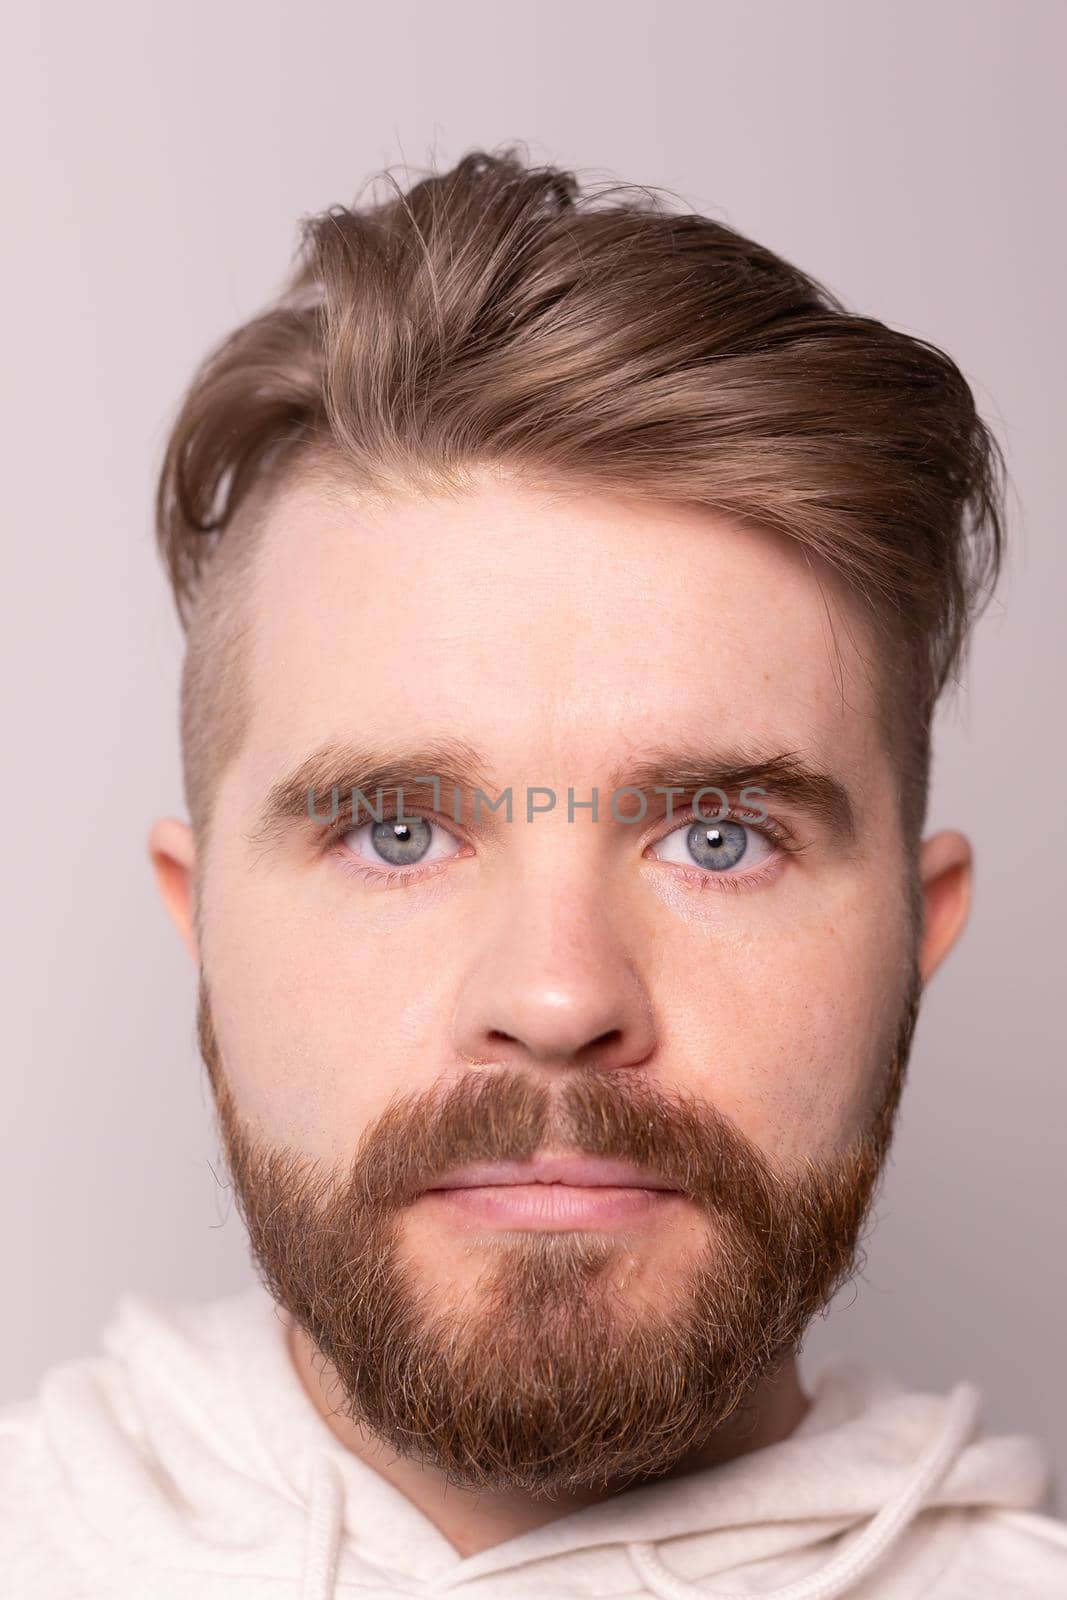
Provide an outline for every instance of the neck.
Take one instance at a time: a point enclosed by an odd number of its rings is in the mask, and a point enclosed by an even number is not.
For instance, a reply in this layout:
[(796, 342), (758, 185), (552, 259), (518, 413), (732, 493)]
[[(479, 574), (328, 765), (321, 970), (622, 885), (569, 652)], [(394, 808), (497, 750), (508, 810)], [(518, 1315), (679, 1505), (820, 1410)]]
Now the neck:
[[(396, 1455), (384, 1442), (332, 1408), (328, 1396), (336, 1391), (337, 1376), (302, 1329), (290, 1326), (287, 1336), (290, 1354), (301, 1383), (320, 1416), (340, 1442), (395, 1487), (430, 1520), (461, 1556), (469, 1556), (545, 1525), (579, 1509), (611, 1499), (618, 1491), (607, 1490), (562, 1493), (547, 1499), (516, 1491), (465, 1490), (448, 1481), (443, 1471)], [(801, 1387), (795, 1357), (791, 1355), (759, 1383), (742, 1419), (732, 1417), (697, 1450), (686, 1455), (660, 1481), (682, 1477), (785, 1439), (797, 1428), (812, 1403)]]

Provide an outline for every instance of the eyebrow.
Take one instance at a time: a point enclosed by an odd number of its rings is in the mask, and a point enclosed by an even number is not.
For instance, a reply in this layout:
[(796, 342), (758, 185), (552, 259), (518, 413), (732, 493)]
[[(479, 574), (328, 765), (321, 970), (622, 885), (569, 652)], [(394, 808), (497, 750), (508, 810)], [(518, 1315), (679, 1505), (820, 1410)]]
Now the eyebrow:
[[(463, 739), (439, 738), (414, 748), (371, 746), (339, 740), (326, 741), (272, 785), (248, 836), (250, 844), (272, 847), (298, 826), (320, 826), (329, 819), (311, 814), (311, 797), (318, 812), (337, 789), (339, 799), (360, 790), (367, 799), (403, 787), (405, 804), (412, 810), (434, 805), (433, 777), (439, 780), (441, 798), (437, 805), (455, 810), (454, 795), (472, 806), (476, 790), (491, 798), (495, 793), (485, 758)], [(720, 789), (730, 795), (744, 789), (760, 789), (826, 828), (843, 843), (853, 843), (857, 833), (856, 812), (844, 781), (809, 764), (797, 751), (710, 751), (686, 745), (656, 750), (641, 761), (617, 764), (598, 793), (606, 799), (617, 790), (631, 788), (647, 794), (671, 788), (689, 796), (701, 789)], [(576, 791), (576, 802), (590, 797)]]

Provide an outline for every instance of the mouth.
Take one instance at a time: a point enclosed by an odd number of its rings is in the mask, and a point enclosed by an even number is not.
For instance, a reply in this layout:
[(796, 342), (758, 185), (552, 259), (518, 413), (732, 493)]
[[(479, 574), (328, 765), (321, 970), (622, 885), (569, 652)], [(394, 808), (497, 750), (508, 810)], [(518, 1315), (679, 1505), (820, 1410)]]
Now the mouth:
[(604, 1228), (642, 1220), (660, 1212), (664, 1206), (681, 1199), (680, 1192), (654, 1174), (628, 1164), (580, 1155), (546, 1155), (524, 1162), (477, 1163), (445, 1176), (420, 1197), (471, 1219), (510, 1228), (571, 1229)]

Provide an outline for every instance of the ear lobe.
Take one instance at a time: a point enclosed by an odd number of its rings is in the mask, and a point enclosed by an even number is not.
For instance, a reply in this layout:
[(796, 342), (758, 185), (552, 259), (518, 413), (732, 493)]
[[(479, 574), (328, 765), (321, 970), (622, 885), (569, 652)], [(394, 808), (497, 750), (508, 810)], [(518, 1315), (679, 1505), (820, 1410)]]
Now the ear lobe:
[(148, 837), (148, 850), (160, 895), (167, 912), (195, 963), (199, 962), (195, 925), (195, 909), (194, 891), (196, 854), (192, 831), (188, 823), (174, 818), (163, 818), (153, 824)]
[(957, 941), (966, 923), (971, 905), (973, 881), (973, 854), (967, 837), (956, 831), (942, 831), (923, 841), (920, 853), (920, 875), (923, 906), (923, 929), (920, 943), (919, 962), (921, 981), (925, 984)]

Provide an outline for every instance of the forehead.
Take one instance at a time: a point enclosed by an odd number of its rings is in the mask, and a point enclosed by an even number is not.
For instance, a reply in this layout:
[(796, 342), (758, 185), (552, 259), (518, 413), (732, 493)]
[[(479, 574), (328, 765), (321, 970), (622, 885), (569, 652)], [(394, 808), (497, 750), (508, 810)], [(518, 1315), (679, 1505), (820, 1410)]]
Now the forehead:
[(496, 481), (455, 496), (368, 502), (344, 486), (299, 482), (280, 493), (267, 512), (257, 557), (249, 665), (252, 713), (243, 762), (262, 782), (326, 737), (374, 734), (403, 739), (456, 734), (487, 753), (499, 775), (535, 781), (581, 781), (625, 753), (663, 742), (665, 735), (812, 753), (858, 773), (877, 744), (871, 640), (855, 602), (831, 570), (785, 537), (702, 508)]

